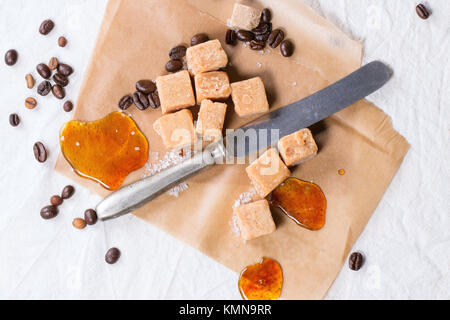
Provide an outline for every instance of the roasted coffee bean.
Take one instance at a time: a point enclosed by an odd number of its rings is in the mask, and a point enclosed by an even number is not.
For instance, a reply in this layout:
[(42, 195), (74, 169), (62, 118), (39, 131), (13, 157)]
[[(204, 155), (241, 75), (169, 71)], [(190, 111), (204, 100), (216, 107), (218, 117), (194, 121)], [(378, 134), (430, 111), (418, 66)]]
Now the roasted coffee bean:
[(51, 70), (56, 70), (59, 64), (59, 62), (57, 58), (56, 57), (52, 57), (49, 62), (48, 66), (50, 69)]
[(8, 66), (12, 66), (15, 65), (18, 59), (18, 53), (16, 50), (12, 49), (10, 50), (8, 50), (5, 55), (5, 62)]
[(41, 63), (42, 64), (37, 65), (36, 69), (40, 76), (45, 79), (49, 79), (50, 78), (52, 73), (49, 67), (45, 64)]
[(44, 81), (40, 84), (39, 85), (37, 91), (39, 95), (43, 96), (47, 96), (50, 92), (52, 89), (51, 83), (48, 81)]
[(72, 225), (77, 229), (81, 230), (85, 228), (86, 226), (86, 222), (85, 220), (80, 218), (77, 218), (73, 220)]
[(270, 47), (275, 48), (277, 48), (281, 43), (284, 39), (285, 36), (283, 31), (281, 29), (280, 29), (273, 30), (268, 39), (268, 43)]
[(37, 161), (41, 163), (44, 163), (47, 159), (47, 151), (45, 147), (42, 142), (36, 142), (33, 147), (34, 155)]
[(11, 126), (16, 127), (20, 124), (20, 117), (16, 114), (11, 114), (9, 117), (9, 121)]
[(266, 23), (267, 23), (271, 22), (272, 18), (272, 15), (270, 9), (266, 8), (262, 11), (261, 20), (262, 21)]
[(53, 77), (53, 81), (57, 84), (63, 87), (66, 87), (69, 83), (69, 79), (65, 75), (58, 73), (56, 73)]
[(51, 197), (50, 202), (51, 204), (55, 206), (59, 206), (62, 205), (63, 201), (63, 200), (59, 195), (55, 195)]
[(66, 112), (70, 112), (73, 110), (73, 106), (74, 107), (72, 102), (70, 101), (66, 101), (63, 106), (63, 110)]
[(143, 111), (144, 110), (146, 110), (149, 106), (149, 102), (147, 96), (140, 92), (137, 92), (133, 94), (133, 100), (137, 108)]
[(32, 89), (34, 87), (35, 83), (35, 81), (32, 75), (31, 74), (27, 74), (25, 78), (26, 80), (27, 88)]
[(252, 40), (250, 43), (250, 46), (251, 50), (255, 50), (259, 51), (264, 49), (266, 43), (263, 41)]
[(183, 68), (183, 63), (179, 60), (170, 60), (166, 65), (166, 70), (169, 72), (173, 73), (179, 71)]
[(119, 101), (118, 105), (121, 110), (125, 110), (129, 108), (133, 103), (133, 98), (129, 95), (125, 95), (127, 96), (122, 97)]
[(64, 200), (66, 200), (72, 197), (75, 192), (75, 190), (73, 186), (69, 185), (65, 187), (64, 188), (62, 191), (61, 196)]
[(141, 80), (136, 83), (136, 90), (145, 94), (149, 94), (157, 90), (156, 85), (153, 81), (149, 80)]
[(52, 87), (52, 92), (53, 94), (56, 98), (61, 100), (65, 98), (66, 94), (65, 91), (63, 87), (57, 84)]
[(55, 218), (58, 214), (58, 209), (56, 206), (52, 205), (48, 206), (47, 206), (42, 209), (41, 208), (40, 214), (43, 219), (48, 220)]
[(205, 34), (201, 33), (203, 34), (198, 34), (192, 37), (191, 42), (191, 46), (193, 46), (209, 41), (209, 36)]
[(152, 109), (158, 109), (161, 105), (159, 95), (157, 91), (156, 91), (152, 93), (148, 96), (148, 98), (149, 102)]
[(59, 73), (67, 77), (68, 76), (70, 76), (73, 72), (73, 68), (70, 66), (66, 64), (60, 63), (57, 68), (58, 72)]
[(65, 47), (67, 44), (67, 40), (66, 38), (62, 36), (63, 37), (59, 37), (58, 41), (58, 45), (61, 47)]
[(43, 35), (47, 35), (53, 30), (54, 26), (54, 24), (52, 20), (47, 20), (43, 21), (39, 29), (39, 32)]
[(255, 35), (251, 31), (243, 30), (239, 30), (236, 35), (238, 40), (245, 42), (248, 42), (254, 39)]
[(282, 42), (280, 48), (281, 52), (284, 57), (289, 57), (293, 55), (294, 51), (294, 45), (288, 40), (286, 40)]
[(267, 41), (270, 35), (270, 32), (267, 32), (269, 33), (259, 35), (255, 35), (255, 40), (260, 41), (268, 42)]
[(113, 248), (109, 249), (105, 256), (105, 261), (109, 264), (115, 264), (119, 259), (121, 255), (121, 252), (116, 248)]
[(89, 225), (93, 225), (97, 223), (98, 219), (98, 217), (96, 211), (92, 209), (87, 209), (84, 214), (84, 218), (87, 224)]
[(26, 108), (31, 110), (35, 108), (36, 108), (37, 104), (37, 102), (34, 98), (30, 97), (26, 98), (25, 102), (25, 106)]
[(358, 252), (354, 252), (356, 253), (352, 253), (349, 259), (349, 266), (351, 270), (356, 271), (360, 270), (364, 262), (364, 259), (362, 254)]
[(179, 60), (186, 56), (186, 53), (187, 49), (185, 46), (181, 45), (171, 49), (171, 50), (169, 54), (170, 59), (177, 60)]
[(235, 30), (229, 29), (226, 34), (226, 40), (225, 40), (228, 45), (235, 45), (237, 37)]
[(254, 29), (251, 31), (256, 35), (260, 35), (270, 33), (272, 30), (272, 24), (270, 23), (263, 23), (265, 22), (261, 23)]
[(425, 5), (421, 4), (420, 4), (416, 6), (416, 11), (419, 17), (425, 20), (429, 18), (430, 14)]

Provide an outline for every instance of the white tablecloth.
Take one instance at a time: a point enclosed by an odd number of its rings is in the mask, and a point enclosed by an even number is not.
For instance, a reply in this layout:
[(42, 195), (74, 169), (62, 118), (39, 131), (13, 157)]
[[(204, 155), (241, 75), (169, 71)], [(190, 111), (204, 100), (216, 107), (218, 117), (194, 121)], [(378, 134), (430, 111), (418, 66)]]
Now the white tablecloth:
[[(18, 49), (20, 61), (12, 68), (0, 63), (1, 148), (0, 155), (0, 298), (29, 298), (188, 299), (240, 299), (237, 289), (238, 275), (153, 227), (132, 216), (106, 223), (99, 223), (82, 231), (74, 229), (71, 224), (73, 218), (81, 216), (86, 208), (94, 207), (99, 198), (78, 187), (74, 198), (62, 205), (60, 216), (52, 221), (43, 221), (38, 211), (70, 181), (52, 171), (58, 152), (58, 132), (63, 123), (72, 116), (62, 111), (62, 103), (51, 97), (39, 98), (39, 106), (34, 110), (24, 109), (24, 99), (33, 94), (25, 87), (24, 75), (31, 72), (36, 76), (35, 66), (55, 55), (76, 69), (68, 89), (68, 98), (76, 100), (86, 66), (96, 39), (106, 0), (0, 0), (0, 51), (2, 55), (10, 48)], [(398, 173), (354, 249), (365, 253), (367, 260), (363, 269), (356, 274), (345, 266), (328, 294), (329, 299), (350, 299), (450, 298), (450, 171), (448, 162), (450, 158), (449, 132), (450, 114), (450, 0), (428, 0), (434, 14), (425, 22), (415, 15), (416, 0), (308, 0), (309, 5), (354, 37), (365, 42), (365, 61), (380, 59), (393, 67), (395, 75), (387, 86), (368, 98), (391, 116), (395, 127), (413, 145)], [(36, 141), (44, 142), (50, 151), (50, 158), (44, 165), (34, 161), (32, 146)], [(122, 250), (122, 257), (117, 265), (109, 266), (103, 261), (106, 250), (114, 245)], [(54, 30), (47, 38), (37, 34), (41, 21), (50, 17), (57, 23)], [(22, 117), (22, 123), (17, 129), (8, 125), (8, 115), (15, 111)], [(70, 44), (65, 48), (59, 48), (56, 41), (60, 35), (66, 35)]]

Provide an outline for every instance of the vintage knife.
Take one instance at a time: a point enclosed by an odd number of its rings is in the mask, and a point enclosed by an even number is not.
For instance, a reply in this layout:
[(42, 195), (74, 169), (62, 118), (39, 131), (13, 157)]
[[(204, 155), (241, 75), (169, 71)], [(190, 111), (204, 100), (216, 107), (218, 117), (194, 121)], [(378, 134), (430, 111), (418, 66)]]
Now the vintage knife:
[[(124, 187), (113, 193), (98, 204), (96, 210), (99, 218), (103, 221), (119, 217), (134, 211), (166, 191), (170, 188), (205, 168), (218, 163), (224, 163), (224, 159), (231, 157), (240, 158), (245, 157), (276, 143), (280, 138), (312, 125), (355, 103), (381, 88), (389, 79), (391, 75), (390, 69), (378, 60), (366, 65), (353, 73), (334, 84), (302, 100), (273, 112), (251, 124), (226, 136), (224, 140), (210, 146), (202, 153), (200, 153), (178, 165), (153, 176)], [(248, 132), (257, 130), (256, 143), (248, 138)], [(276, 135), (271, 134), (273, 129), (278, 130)]]

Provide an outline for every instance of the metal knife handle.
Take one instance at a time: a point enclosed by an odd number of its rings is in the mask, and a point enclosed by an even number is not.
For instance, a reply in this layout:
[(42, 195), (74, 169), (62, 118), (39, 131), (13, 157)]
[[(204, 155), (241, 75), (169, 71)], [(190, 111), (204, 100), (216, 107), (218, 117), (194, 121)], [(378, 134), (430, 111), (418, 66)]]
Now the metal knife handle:
[(178, 165), (164, 171), (156, 175), (139, 181), (130, 185), (124, 187), (113, 193), (97, 205), (96, 211), (100, 220), (104, 221), (116, 218), (134, 211), (166, 191), (170, 188), (203, 169), (217, 163), (225, 158), (225, 149), (221, 140), (220, 142), (206, 148), (204, 152), (200, 153)]

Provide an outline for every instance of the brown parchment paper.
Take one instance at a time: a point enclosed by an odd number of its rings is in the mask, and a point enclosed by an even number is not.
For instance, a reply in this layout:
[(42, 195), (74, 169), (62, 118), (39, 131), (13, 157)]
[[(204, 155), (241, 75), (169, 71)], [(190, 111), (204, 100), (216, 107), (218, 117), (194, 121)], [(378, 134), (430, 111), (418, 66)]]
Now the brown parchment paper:
[[(320, 299), (324, 297), (340, 270), (351, 248), (359, 236), (399, 167), (409, 147), (405, 139), (393, 130), (390, 120), (381, 110), (366, 101), (362, 101), (312, 127), (320, 151), (317, 157), (293, 170), (293, 176), (316, 183), (323, 189), (328, 201), (326, 226), (321, 231), (311, 232), (298, 226), (278, 211), (273, 211), (278, 230), (270, 235), (245, 243), (237, 236), (230, 225), (233, 213), (232, 206), (241, 194), (250, 190), (250, 182), (245, 173), (245, 165), (229, 165), (215, 166), (188, 180), (189, 188), (178, 197), (164, 195), (137, 211), (136, 215), (204, 253), (236, 272), (240, 272), (245, 266), (256, 263), (263, 257), (272, 257), (281, 263), (285, 279), (281, 297), (287, 299)], [(124, 94), (132, 93), (135, 82), (141, 79), (154, 79), (163, 73), (169, 50), (176, 45), (189, 42), (192, 35), (203, 31), (223, 42), (227, 19), (231, 14), (234, 1), (218, 0), (110, 0), (96, 45), (74, 113), (74, 119), (85, 121), (97, 120), (117, 109), (117, 102)], [(272, 111), (309, 95), (340, 79), (358, 68), (361, 64), (362, 44), (351, 39), (299, 0), (278, 1), (239, 1), (256, 6), (268, 6), (273, 10), (274, 26), (282, 26), (297, 47), (294, 57), (288, 59), (281, 56), (277, 49), (263, 55), (239, 44), (235, 47), (223, 45), (230, 58), (231, 66), (228, 71), (232, 82), (261, 75), (267, 90)], [(128, 110), (149, 139), (151, 152), (165, 153), (161, 140), (152, 128), (153, 122), (162, 115), (160, 110), (139, 111), (133, 107)], [(96, 184), (75, 175), (65, 160), (60, 156), (55, 169), (95, 193), (105, 196), (109, 193)], [(230, 106), (226, 122), (226, 128), (237, 128), (251, 121), (239, 119)], [(143, 169), (130, 175), (124, 184), (139, 180), (144, 173)], [(337, 174), (338, 169), (345, 169), (346, 173), (343, 177)]]

